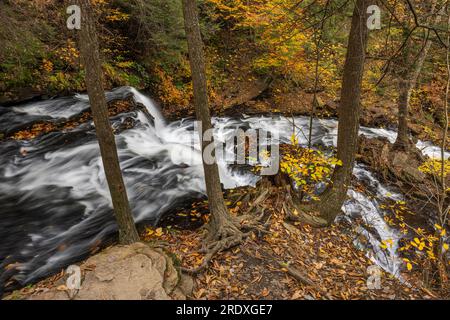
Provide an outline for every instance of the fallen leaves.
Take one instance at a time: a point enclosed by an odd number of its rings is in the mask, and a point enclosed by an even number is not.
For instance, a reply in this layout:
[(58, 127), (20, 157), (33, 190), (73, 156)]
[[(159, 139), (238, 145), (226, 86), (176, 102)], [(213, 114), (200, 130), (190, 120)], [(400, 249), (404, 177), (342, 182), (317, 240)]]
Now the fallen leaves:
[[(11, 138), (15, 140), (30, 140), (42, 135), (57, 131), (71, 130), (77, 127), (81, 124), (92, 120), (91, 111), (87, 111), (82, 113), (73, 119), (69, 119), (58, 123), (46, 121), (31, 124), (29, 127), (13, 133), (5, 138)], [(137, 106), (130, 100), (116, 100), (110, 102), (108, 105), (108, 113), (110, 117), (116, 116), (116, 115), (133, 110)], [(23, 156), (27, 155), (26, 149), (20, 152)]]
[[(196, 277), (196, 289), (193, 295), (195, 299), (330, 299), (365, 299), (376, 298), (387, 299), (395, 293), (393, 289), (385, 291), (369, 290), (366, 285), (367, 277), (367, 268), (373, 264), (366, 256), (364, 252), (356, 249), (352, 240), (357, 236), (352, 233), (352, 226), (345, 224), (322, 229), (316, 229), (306, 225), (299, 224), (293, 225), (286, 222), (284, 214), (274, 210), (269, 198), (267, 206), (271, 212), (271, 222), (268, 234), (261, 238), (251, 237), (240, 246), (217, 255), (206, 270)], [(203, 254), (199, 253), (202, 246), (203, 232), (180, 230), (174, 228), (148, 228), (143, 232), (147, 240), (167, 244), (166, 248), (179, 258), (182, 266), (190, 268), (200, 265), (203, 260)], [(184, 215), (183, 219), (189, 219), (194, 215), (205, 215), (204, 203), (196, 202), (191, 208), (178, 212)], [(298, 281), (287, 268), (293, 267), (308, 281), (309, 285)], [(396, 280), (383, 275), (383, 283), (388, 283), (394, 289)], [(399, 293), (409, 297), (413, 294), (403, 290), (400, 284)], [(245, 211), (245, 204), (239, 203), (239, 210)], [(236, 204), (228, 200), (232, 208), (236, 208)]]

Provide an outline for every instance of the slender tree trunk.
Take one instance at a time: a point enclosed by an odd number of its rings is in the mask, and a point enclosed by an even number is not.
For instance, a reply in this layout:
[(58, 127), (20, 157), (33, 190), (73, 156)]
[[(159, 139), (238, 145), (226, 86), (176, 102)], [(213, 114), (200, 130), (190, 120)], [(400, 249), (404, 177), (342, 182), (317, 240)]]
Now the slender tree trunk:
[(367, 7), (371, 4), (369, 0), (357, 0), (353, 14), (344, 69), (340, 106), (338, 111), (339, 123), (338, 132), (337, 155), (338, 159), (342, 161), (342, 166), (336, 167), (333, 174), (331, 187), (327, 189), (321, 198), (319, 205), (319, 209), (322, 216), (331, 225), (339, 213), (346, 198), (348, 188), (351, 182), (352, 174), (357, 148), (360, 114), (361, 89), (368, 37), (367, 18)]
[[(202, 129), (200, 133), (200, 139), (202, 142), (202, 155), (209, 143), (214, 143), (214, 141), (208, 142), (203, 139), (204, 132), (212, 128), (207, 87), (206, 71), (204, 53), (204, 48), (200, 30), (196, 0), (182, 0), (185, 26), (193, 84), (194, 96), (194, 101), (197, 118), (202, 124)], [(207, 195), (211, 214), (210, 229), (210, 238), (216, 236), (220, 237), (220, 229), (225, 225), (229, 225), (230, 217), (224, 201), (220, 180), (218, 167), (216, 161), (212, 164), (208, 164), (203, 161)]]
[(317, 93), (320, 79), (319, 70), (319, 66), (321, 58), (321, 44), (323, 36), (324, 31), (324, 27), (327, 15), (328, 7), (331, 0), (327, 0), (324, 10), (323, 16), (320, 23), (320, 29), (314, 31), (317, 39), (315, 43), (316, 47), (315, 73), (314, 88), (310, 119), (309, 126), (308, 144), (308, 148), (311, 149), (312, 145), (312, 139), (313, 123), (318, 105)]
[(400, 79), (398, 86), (399, 93), (398, 104), (398, 133), (397, 138), (394, 145), (398, 148), (406, 150), (411, 144), (409, 136), (408, 122), (409, 106), (410, 99), (413, 87), (410, 80), (405, 79)]
[(127, 194), (122, 175), (116, 147), (115, 138), (110, 125), (107, 106), (103, 87), (101, 63), (99, 55), (99, 47), (94, 16), (91, 5), (89, 0), (76, 0), (75, 3), (81, 7), (82, 23), (79, 35), (79, 46), (86, 73), (85, 79), (99, 145), (101, 153), (105, 174), (109, 187), (119, 232), (120, 243), (125, 244), (130, 244), (139, 241), (139, 237), (134, 223), (128, 200)]
[[(447, 27), (447, 39), (446, 58), (447, 80), (445, 92), (445, 99), (443, 108), (444, 116), (444, 124), (442, 141), (441, 146), (441, 194), (438, 198), (439, 224), (445, 228), (448, 218), (450, 208), (444, 204), (446, 204), (447, 192), (446, 180), (445, 163), (446, 165), (445, 153), (447, 142), (447, 137), (449, 126), (448, 106), (450, 95), (450, 21), (449, 2), (446, 5), (446, 13), (448, 14)], [(438, 265), (441, 287), (444, 290), (449, 287), (448, 275), (447, 274), (447, 269), (445, 265), (445, 252), (440, 251)], [(444, 243), (443, 237), (440, 241), (440, 247), (442, 247)]]
[[(432, 44), (432, 42), (429, 38), (430, 31), (428, 31), (422, 49), (417, 58), (416, 61), (411, 61), (411, 56), (409, 53), (409, 46), (406, 45), (403, 52), (401, 62), (405, 71), (401, 73), (401, 79), (399, 79), (398, 119), (398, 134), (395, 146), (399, 149), (407, 150), (412, 144), (409, 137), (408, 120), (410, 99), (412, 92), (416, 86), (419, 77)], [(431, 14), (435, 13), (437, 4), (437, 0), (433, 0), (431, 4)], [(434, 20), (434, 24), (437, 25), (441, 20), (441, 15), (437, 14)], [(431, 15), (427, 20), (427, 25), (431, 24), (433, 15)], [(405, 37), (410, 31), (405, 30)]]

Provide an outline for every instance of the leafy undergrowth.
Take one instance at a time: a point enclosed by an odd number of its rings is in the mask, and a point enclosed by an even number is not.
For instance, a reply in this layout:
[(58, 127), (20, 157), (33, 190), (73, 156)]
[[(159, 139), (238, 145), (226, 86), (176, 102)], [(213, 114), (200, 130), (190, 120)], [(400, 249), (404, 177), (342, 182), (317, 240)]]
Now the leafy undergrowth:
[[(342, 222), (326, 229), (315, 229), (307, 225), (292, 225), (285, 222), (284, 213), (271, 210), (271, 222), (268, 234), (261, 237), (254, 236), (248, 239), (240, 246), (217, 255), (207, 269), (195, 277), (196, 287), (191, 299), (424, 299), (437, 298), (431, 292), (402, 284), (386, 272), (381, 274), (381, 288), (376, 290), (367, 288), (367, 280), (371, 275), (370, 268), (374, 263), (367, 258), (364, 252), (354, 248), (353, 241), (358, 235), (348, 223)], [(183, 267), (194, 267), (201, 264), (203, 257), (199, 252), (202, 242), (202, 231), (179, 230), (175, 227), (147, 228), (143, 236), (146, 241), (162, 246), (175, 255)], [(178, 213), (183, 219), (208, 220), (197, 206), (190, 212), (186, 211)], [(231, 209), (232, 214), (243, 209), (238, 205)]]

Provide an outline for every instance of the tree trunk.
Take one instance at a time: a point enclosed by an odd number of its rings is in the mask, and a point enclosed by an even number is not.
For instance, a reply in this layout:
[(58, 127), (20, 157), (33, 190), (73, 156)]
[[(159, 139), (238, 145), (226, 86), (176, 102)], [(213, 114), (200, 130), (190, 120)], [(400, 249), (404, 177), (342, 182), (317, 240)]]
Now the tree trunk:
[[(401, 72), (399, 81), (398, 118), (398, 135), (394, 146), (398, 149), (407, 150), (412, 144), (412, 143), (409, 137), (408, 120), (410, 99), (412, 92), (416, 85), (429, 51), (433, 42), (428, 38), (430, 31), (428, 30), (424, 44), (422, 49), (418, 56), (416, 61), (411, 61), (412, 57), (409, 53), (409, 45), (405, 46), (400, 63), (405, 70)], [(426, 24), (430, 25), (432, 21), (433, 13), (435, 13), (437, 4), (437, 0), (433, 0), (431, 4), (431, 15), (427, 20)], [(435, 26), (441, 22), (441, 15), (437, 14), (434, 21)], [(405, 36), (409, 34), (409, 30), (405, 30), (404, 33)]]
[(80, 51), (86, 72), (85, 79), (97, 136), (106, 178), (108, 183), (119, 232), (120, 244), (130, 244), (139, 241), (139, 237), (134, 223), (121, 171), (116, 147), (115, 138), (110, 125), (106, 100), (102, 84), (103, 80), (100, 57), (99, 56), (99, 47), (93, 10), (89, 0), (76, 0), (75, 3), (81, 7), (82, 23), (79, 35), (79, 43)]
[(339, 213), (346, 198), (348, 187), (350, 185), (357, 147), (359, 126), (360, 112), (361, 89), (368, 36), (368, 29), (366, 24), (367, 18), (366, 12), (369, 5), (371, 4), (369, 0), (357, 0), (353, 14), (344, 69), (340, 106), (338, 112), (339, 121), (338, 132), (337, 155), (338, 159), (342, 161), (342, 166), (336, 167), (333, 174), (331, 187), (327, 189), (321, 198), (318, 208), (323, 218), (331, 225)]
[(409, 102), (413, 87), (410, 81), (406, 79), (400, 79), (398, 86), (399, 93), (398, 104), (398, 134), (395, 143), (396, 148), (407, 150), (412, 143), (409, 137), (408, 121), (409, 107)]
[[(186, 35), (188, 44), (189, 57), (193, 83), (194, 97), (194, 101), (197, 118), (201, 123), (200, 141), (202, 141), (202, 156), (206, 147), (211, 142), (204, 141), (203, 136), (204, 132), (212, 128), (208, 97), (206, 73), (203, 43), (200, 30), (196, 0), (182, 0), (185, 26)], [(210, 236), (212, 237), (216, 235), (221, 227), (230, 219), (224, 200), (222, 191), (217, 163), (208, 164), (203, 161), (207, 195), (211, 214), (210, 229)]]

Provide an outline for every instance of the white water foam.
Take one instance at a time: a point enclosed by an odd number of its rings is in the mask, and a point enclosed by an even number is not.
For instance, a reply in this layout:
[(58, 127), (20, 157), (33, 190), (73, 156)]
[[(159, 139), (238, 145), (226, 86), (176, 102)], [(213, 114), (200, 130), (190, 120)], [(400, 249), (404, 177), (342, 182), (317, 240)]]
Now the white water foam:
[[(27, 142), (11, 142), (0, 144), (0, 158), (3, 164), (0, 170), (0, 202), (3, 211), (0, 215), (0, 235), (3, 241), (0, 257), (9, 257), (4, 264), (21, 260), (20, 273), (14, 277), (23, 284), (50, 273), (85, 255), (115, 230), (111, 201), (92, 124), (83, 125), (67, 133), (55, 133)], [(198, 134), (194, 130), (193, 120), (186, 119), (168, 123), (152, 100), (133, 88), (123, 87), (107, 93), (107, 99), (123, 98), (131, 94), (137, 102), (145, 106), (147, 113), (142, 111), (119, 116), (112, 125), (119, 126), (127, 116), (135, 121), (135, 126), (116, 135), (117, 146), (128, 194), (136, 223), (146, 220), (158, 221), (162, 214), (182, 204), (185, 200), (205, 195), (205, 189)], [(396, 254), (398, 235), (385, 224), (378, 202), (385, 199), (402, 199), (401, 195), (390, 192), (364, 167), (356, 165), (354, 173), (357, 178), (371, 184), (377, 195), (373, 199), (354, 190), (349, 190), (349, 198), (342, 210), (349, 216), (359, 216), (377, 232), (377, 237), (366, 230), (361, 230), (368, 238), (372, 248), (372, 257), (378, 264), (395, 275), (400, 267)], [(242, 119), (214, 118), (215, 138), (219, 141), (226, 141), (228, 136), (233, 134), (233, 127), (246, 127), (278, 133), (280, 143), (289, 143), (294, 128), (300, 143), (306, 146), (309, 121), (308, 117), (296, 117), (294, 121), (284, 117), (246, 117)], [(55, 99), (13, 108), (16, 116), (25, 115), (58, 120), (71, 117), (90, 107), (86, 95), (78, 95), (74, 98)], [(222, 161), (219, 165), (221, 180), (226, 189), (256, 184), (259, 178), (248, 172), (235, 170)], [(313, 143), (329, 147), (336, 146), (338, 121), (332, 119), (314, 120)], [(391, 142), (395, 141), (396, 133), (391, 130), (361, 127), (361, 133), (371, 137), (386, 137)], [(438, 148), (428, 143), (418, 142), (425, 155), (438, 155)], [(394, 239), (394, 246), (386, 252), (379, 252), (380, 241)]]

